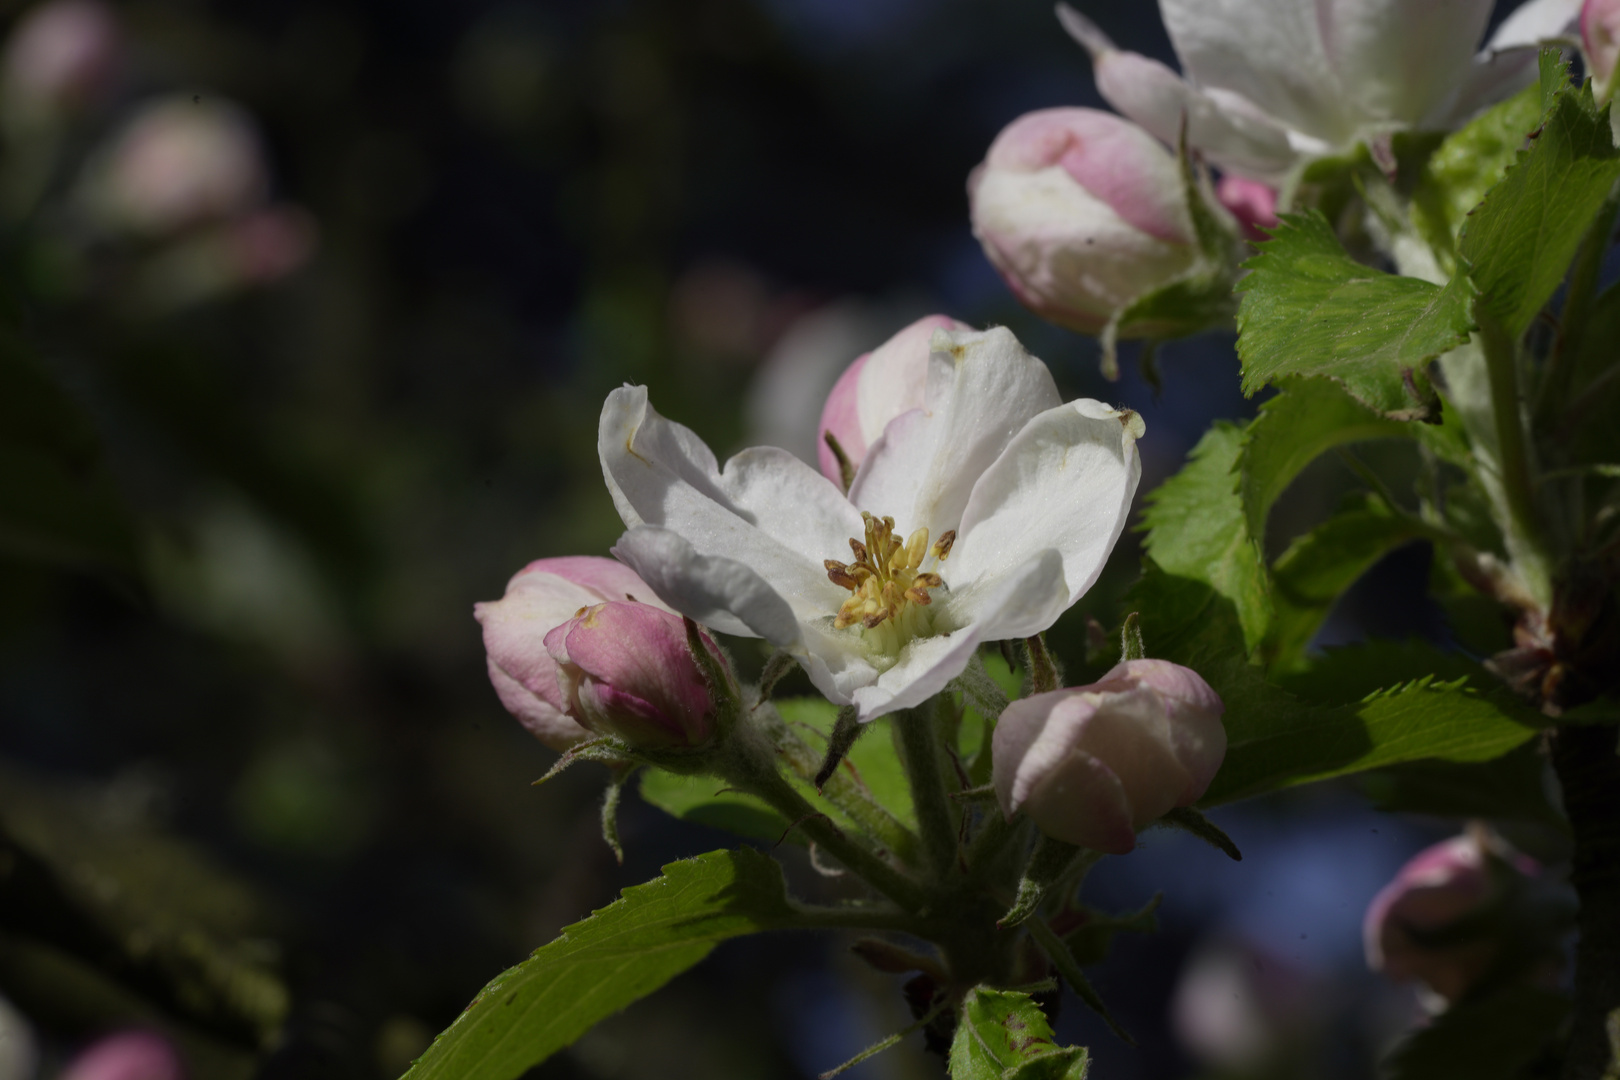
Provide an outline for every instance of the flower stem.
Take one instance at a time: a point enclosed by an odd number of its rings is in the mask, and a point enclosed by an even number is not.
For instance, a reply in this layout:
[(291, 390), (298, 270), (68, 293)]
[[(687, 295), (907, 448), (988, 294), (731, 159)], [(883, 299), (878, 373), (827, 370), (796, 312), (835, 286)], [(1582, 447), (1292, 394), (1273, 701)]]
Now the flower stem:
[(1546, 610), (1551, 600), (1551, 578), (1548, 556), (1536, 513), (1528, 449), (1521, 410), (1515, 343), (1483, 302), (1474, 308), (1482, 349), (1486, 364), (1500, 460), (1501, 481), (1510, 521), (1505, 523), (1510, 540), (1509, 548), (1529, 594)]
[(948, 797), (938, 744), (935, 701), (894, 715), (893, 721), (912, 794), (929, 868), (941, 880), (947, 875), (955, 863), (958, 845), (955, 814)]

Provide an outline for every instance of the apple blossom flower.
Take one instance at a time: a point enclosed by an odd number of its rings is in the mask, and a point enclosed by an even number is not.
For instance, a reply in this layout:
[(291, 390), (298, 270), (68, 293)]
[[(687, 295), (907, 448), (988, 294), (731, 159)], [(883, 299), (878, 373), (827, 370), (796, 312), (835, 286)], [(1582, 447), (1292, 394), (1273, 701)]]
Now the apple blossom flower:
[(111, 8), (97, 0), (51, 0), (28, 11), (15, 26), (0, 58), (0, 96), (8, 125), (15, 128), (55, 122), (88, 104), (109, 87), (118, 67), (122, 46), (120, 29)]
[(743, 451), (721, 467), (695, 433), (656, 414), (643, 387), (622, 387), (607, 397), (599, 430), (599, 452), (610, 493), (628, 530), (614, 549), (671, 607), (721, 632), (762, 638), (796, 658), (817, 688), (836, 704), (854, 704), (861, 721), (921, 704), (959, 674), (982, 641), (1030, 636), (1046, 629), (1095, 582), (1125, 523), (1141, 470), (1135, 444), (1144, 427), (1136, 414), (1086, 399), (1063, 404), (1049, 371), (1003, 328), (983, 332), (936, 330), (922, 407), (898, 415), (869, 448), (849, 493), (785, 451), (763, 446)]
[(257, 127), (249, 115), (233, 104), (212, 99), (197, 100), (192, 95), (174, 95), (147, 103), (97, 156), (88, 169), (85, 198), (92, 213), (105, 224), (144, 236), (165, 236), (204, 222), (229, 219), (262, 205), (269, 191), (269, 175)]
[(1596, 84), (1595, 95), (1599, 103), (1609, 99), (1614, 89), (1616, 68), (1620, 61), (1620, 3), (1615, 0), (1586, 0), (1581, 9), (1579, 23), (1583, 54), (1588, 71)]
[(1045, 319), (1084, 333), (1096, 333), (1133, 301), (1183, 276), (1199, 262), (1199, 252), (1178, 162), (1149, 133), (1111, 113), (1085, 108), (1054, 108), (1026, 114), (1001, 131), (968, 181), (973, 229), (987, 255), (1020, 301)]
[(501, 600), (475, 604), (475, 617), (482, 625), (490, 679), (503, 705), (532, 734), (551, 749), (562, 752), (592, 737), (570, 714), (570, 703), (559, 685), (558, 666), (545, 644), (546, 636), (585, 609), (605, 602), (632, 599), (651, 608), (670, 611), (639, 576), (618, 562), (605, 558), (580, 556), (544, 559), (532, 562), (512, 577)]
[[(557, 682), (569, 716), (595, 734), (617, 737), (633, 747), (653, 749), (702, 746), (714, 735), (718, 706), (691, 651), (682, 619), (660, 607), (625, 600), (594, 605), (547, 633), (545, 648), (557, 666)], [(717, 646), (699, 630), (700, 639), (723, 671), (730, 672)]]
[(1523, 879), (1540, 874), (1539, 863), (1514, 851), (1506, 859), (1488, 850), (1481, 833), (1472, 831), (1432, 846), (1414, 856), (1374, 898), (1364, 917), (1363, 936), (1368, 966), (1397, 982), (1419, 980), (1447, 1003), (1459, 999), (1493, 967), (1502, 948), (1498, 935), (1486, 929), (1444, 941), (1445, 932), (1494, 904), (1500, 904), (1506, 892)]
[(967, 326), (945, 315), (926, 315), (902, 329), (877, 348), (856, 358), (837, 380), (822, 410), (818, 432), (818, 461), (823, 475), (841, 486), (844, 482), (841, 465), (824, 436), (831, 432), (852, 469), (858, 469), (870, 445), (876, 442), (890, 421), (903, 413), (923, 407), (933, 332), (938, 329), (969, 330)]
[(179, 1056), (167, 1040), (158, 1035), (142, 1031), (126, 1031), (103, 1038), (75, 1057), (60, 1074), (60, 1080), (182, 1080), (185, 1074)]
[(1191, 805), (1204, 793), (1224, 758), (1226, 743), (1222, 700), (1196, 672), (1164, 660), (1142, 659), (1122, 662), (1095, 684), (1029, 696), (1008, 705), (993, 735), (993, 784), (1005, 818), (1024, 811), (1044, 833), (1060, 840), (1112, 854), (1125, 854), (1135, 848), (1137, 832), (1172, 809)]
[(1117, 48), (1095, 24), (1064, 4), (1058, 14), (1068, 31), (1091, 53), (1099, 93), (1117, 110), (1171, 146), (1176, 144), (1185, 115), (1189, 143), (1223, 171), (1278, 184), (1309, 160), (1346, 153), (1359, 144), (1377, 145), (1396, 130), (1451, 130), (1478, 111), (1510, 95), (1536, 76), (1536, 43), (1568, 31), (1576, 17), (1580, 0), (1530, 0), (1510, 15), (1479, 53), (1475, 49), (1491, 15), (1492, 0), (1160, 0), (1160, 12), (1184, 72), (1179, 76), (1158, 61)]

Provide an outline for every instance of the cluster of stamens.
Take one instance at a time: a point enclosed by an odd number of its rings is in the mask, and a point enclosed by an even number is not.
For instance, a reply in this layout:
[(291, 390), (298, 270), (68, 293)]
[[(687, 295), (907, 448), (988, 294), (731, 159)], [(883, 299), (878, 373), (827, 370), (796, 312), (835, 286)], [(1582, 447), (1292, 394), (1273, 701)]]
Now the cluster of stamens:
[(925, 557), (930, 554), (938, 561), (945, 561), (955, 540), (955, 531), (948, 531), (930, 548), (927, 528), (917, 529), (903, 543), (895, 536), (895, 519), (863, 512), (866, 542), (851, 537), (849, 542), (855, 559), (848, 564), (828, 559), (824, 563), (830, 580), (853, 594), (840, 608), (833, 625), (840, 629), (859, 623), (869, 630), (901, 615), (909, 604), (928, 605), (932, 601), (928, 590), (944, 584), (939, 574), (920, 570)]

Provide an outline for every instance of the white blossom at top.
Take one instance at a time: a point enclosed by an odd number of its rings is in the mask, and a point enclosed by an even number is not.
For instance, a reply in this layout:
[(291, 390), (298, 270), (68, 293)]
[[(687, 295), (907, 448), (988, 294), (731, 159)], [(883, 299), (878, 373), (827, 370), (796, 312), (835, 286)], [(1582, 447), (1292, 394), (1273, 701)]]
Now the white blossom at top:
[(1580, 10), (1580, 0), (1528, 0), (1501, 25), (1481, 52), (1476, 50), (1490, 17), (1493, 0), (1160, 0), (1160, 12), (1183, 69), (1180, 76), (1156, 60), (1117, 48), (1099, 28), (1068, 6), (1059, 4), (1059, 20), (1092, 54), (1099, 93), (1117, 110), (1172, 146), (1177, 142), (1184, 114), (1190, 143), (1221, 169), (1277, 184), (1307, 161), (1378, 143), (1399, 130), (1450, 130), (1535, 78), (1537, 43), (1569, 32)]
[(923, 703), (962, 671), (980, 642), (1031, 636), (1046, 629), (1095, 582), (1126, 521), (1141, 471), (1135, 441), (1144, 432), (1140, 417), (1086, 398), (1063, 404), (1049, 371), (1004, 328), (982, 332), (938, 330), (933, 340), (923, 407), (897, 416), (870, 447), (847, 495), (815, 468), (774, 447), (746, 449), (721, 466), (695, 433), (656, 414), (643, 387), (623, 387), (608, 396), (600, 421), (599, 450), (608, 487), (628, 530), (613, 551), (673, 608), (721, 632), (762, 638), (793, 655), (829, 700), (856, 706), (862, 721)]

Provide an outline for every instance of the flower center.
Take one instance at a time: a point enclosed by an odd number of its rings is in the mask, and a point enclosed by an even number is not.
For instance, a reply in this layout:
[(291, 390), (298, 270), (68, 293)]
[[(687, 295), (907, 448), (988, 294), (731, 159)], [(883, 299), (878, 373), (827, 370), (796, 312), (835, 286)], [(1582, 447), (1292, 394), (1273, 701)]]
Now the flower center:
[(945, 561), (955, 540), (955, 531), (948, 531), (930, 548), (927, 528), (915, 530), (903, 543), (895, 536), (895, 519), (862, 512), (866, 541), (850, 538), (854, 561), (848, 564), (829, 559), (824, 562), (830, 581), (852, 592), (837, 613), (833, 626), (841, 629), (858, 623), (869, 630), (891, 621), (898, 625), (906, 621), (908, 614), (931, 603), (929, 590), (945, 584), (937, 573), (921, 570), (925, 557), (932, 556), (936, 563)]

